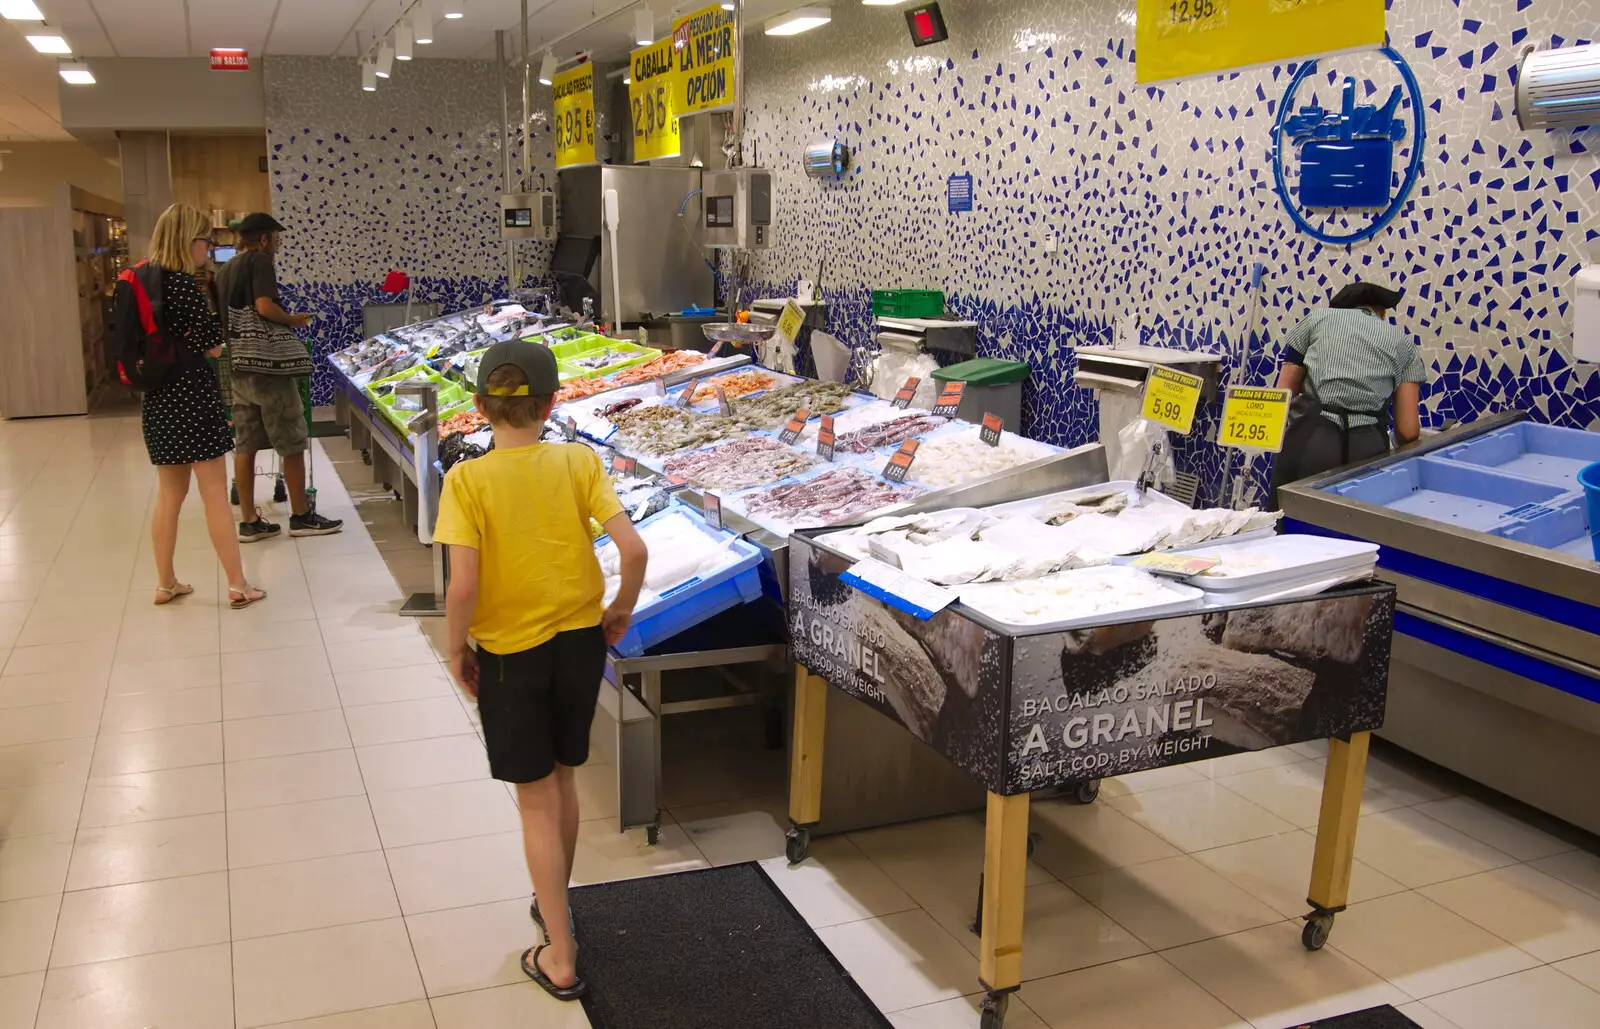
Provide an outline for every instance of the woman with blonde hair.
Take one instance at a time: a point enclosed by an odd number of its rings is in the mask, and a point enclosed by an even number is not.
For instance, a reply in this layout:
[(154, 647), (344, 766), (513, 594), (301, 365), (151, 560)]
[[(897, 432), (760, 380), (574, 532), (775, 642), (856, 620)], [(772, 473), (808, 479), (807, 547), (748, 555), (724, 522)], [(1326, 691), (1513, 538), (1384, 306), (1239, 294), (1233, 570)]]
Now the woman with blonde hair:
[(198, 484), (212, 544), (227, 576), (230, 608), (245, 608), (267, 595), (245, 579), (229, 501), (227, 455), (234, 447), (223, 408), (218, 373), (204, 358), (220, 356), (223, 343), (220, 326), (195, 275), (206, 262), (210, 245), (210, 218), (190, 205), (173, 204), (160, 216), (152, 233), (149, 262), (161, 267), (162, 331), (179, 353), (180, 369), (166, 383), (143, 394), (142, 429), (149, 455), (158, 472), (158, 493), (151, 530), (158, 581), (154, 603), (163, 605), (193, 592), (193, 586), (177, 581), (174, 560), (179, 515), (192, 476)]

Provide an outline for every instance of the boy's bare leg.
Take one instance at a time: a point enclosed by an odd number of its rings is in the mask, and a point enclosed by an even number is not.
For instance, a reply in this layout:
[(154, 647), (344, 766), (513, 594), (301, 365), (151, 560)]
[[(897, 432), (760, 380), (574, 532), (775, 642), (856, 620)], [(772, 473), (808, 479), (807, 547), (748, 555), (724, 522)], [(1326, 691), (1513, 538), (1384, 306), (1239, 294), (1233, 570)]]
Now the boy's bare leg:
[(561, 809), (561, 830), (564, 847), (566, 872), (569, 882), (575, 861), (575, 853), (579, 828), (579, 809), (575, 778), (575, 771), (573, 767), (557, 763), (553, 777), (557, 780), (560, 789)]
[(568, 915), (567, 889), (570, 866), (567, 856), (563, 817), (562, 789), (557, 773), (535, 782), (516, 784), (522, 824), (526, 858), (535, 895), (544, 918), (551, 945), (539, 956), (539, 967), (557, 987), (572, 986), (576, 980), (576, 945)]

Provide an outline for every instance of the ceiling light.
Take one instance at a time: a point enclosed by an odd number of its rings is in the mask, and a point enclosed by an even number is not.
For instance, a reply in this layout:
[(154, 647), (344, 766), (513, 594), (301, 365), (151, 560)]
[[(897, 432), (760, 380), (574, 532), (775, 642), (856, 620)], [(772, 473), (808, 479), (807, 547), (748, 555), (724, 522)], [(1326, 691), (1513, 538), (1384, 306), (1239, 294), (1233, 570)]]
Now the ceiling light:
[(634, 38), (637, 45), (642, 46), (648, 45), (654, 41), (654, 16), (648, 5), (643, 5), (635, 9), (634, 16)]
[(454, 2), (447, 2), (443, 17), (449, 20), (457, 20), (464, 17), (462, 5), (458, 0), (454, 0)]
[(557, 64), (556, 60), (550, 51), (546, 51), (541, 60), (538, 81), (543, 85), (551, 85), (556, 72)]
[(14, 21), (43, 21), (45, 17), (32, 0), (0, 0), (0, 17)]
[(403, 20), (395, 27), (394, 38), (395, 58), (402, 61), (411, 61), (413, 54), (413, 37), (410, 24)]
[(379, 47), (376, 60), (376, 75), (381, 78), (389, 78), (391, 73), (395, 56), (395, 50), (386, 42)]
[(735, 10), (737, 4), (730, 2), (725, 2), (721, 3), (721, 9), (730, 11)]
[(72, 51), (70, 46), (64, 38), (58, 34), (26, 35), (27, 42), (38, 52), (44, 54), (70, 54)]
[(790, 11), (769, 20), (765, 24), (765, 34), (775, 36), (786, 36), (795, 35), (829, 23), (831, 19), (831, 12), (829, 7), (802, 7)]
[(362, 89), (369, 92), (376, 91), (377, 78), (375, 65), (370, 60), (362, 60), (361, 65)]
[(866, 6), (895, 6), (905, 1), (903, 0), (861, 0), (861, 3)]
[(433, 43), (433, 28), (432, 19), (426, 4), (419, 4), (412, 10), (412, 28), (415, 41), (418, 45), (427, 45)]
[(67, 83), (74, 85), (84, 85), (95, 84), (96, 81), (87, 63), (79, 61), (73, 62), (61, 62), (58, 67), (59, 76)]

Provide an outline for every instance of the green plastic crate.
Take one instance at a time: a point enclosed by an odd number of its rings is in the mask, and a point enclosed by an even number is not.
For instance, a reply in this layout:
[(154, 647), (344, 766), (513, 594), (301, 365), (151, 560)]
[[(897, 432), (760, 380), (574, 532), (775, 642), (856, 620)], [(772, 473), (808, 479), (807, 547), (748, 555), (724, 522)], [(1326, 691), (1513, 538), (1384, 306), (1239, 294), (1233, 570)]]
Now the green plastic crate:
[(930, 318), (943, 316), (945, 307), (945, 296), (942, 291), (928, 290), (872, 290), (873, 315), (887, 317), (918, 318)]
[(611, 363), (595, 369), (579, 368), (583, 376), (593, 378), (606, 376), (659, 358), (662, 353), (659, 349), (644, 347), (635, 343), (607, 339), (599, 337), (596, 345), (582, 353), (563, 360), (558, 360), (558, 364), (571, 363), (579, 359), (610, 351), (615, 358)]
[(605, 337), (594, 334), (583, 334), (562, 342), (548, 344), (548, 348), (558, 360), (565, 360), (604, 347), (607, 341)]

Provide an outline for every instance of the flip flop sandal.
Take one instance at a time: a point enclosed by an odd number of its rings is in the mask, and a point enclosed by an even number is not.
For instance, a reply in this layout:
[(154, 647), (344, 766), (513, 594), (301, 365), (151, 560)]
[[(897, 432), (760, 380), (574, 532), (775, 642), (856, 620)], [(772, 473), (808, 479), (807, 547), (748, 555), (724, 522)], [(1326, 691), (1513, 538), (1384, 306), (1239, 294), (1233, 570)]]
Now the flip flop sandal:
[[(267, 598), (267, 591), (258, 588), (248, 584), (242, 588), (229, 587), (227, 592), (230, 598), (229, 607), (236, 610), (245, 608)], [(258, 593), (260, 596), (251, 596), (252, 593)]]
[[(542, 933), (546, 944), (550, 943), (549, 931), (538, 905), (537, 899), (534, 899), (530, 907), (530, 915), (534, 923), (538, 926)], [(574, 937), (576, 937), (575, 919), (569, 910), (569, 921)]]
[(194, 593), (192, 585), (175, 582), (172, 587), (156, 586), (155, 590), (157, 594), (165, 595), (165, 599), (158, 599), (153, 602), (158, 606), (163, 606), (175, 600)]
[(587, 989), (587, 984), (581, 977), (577, 978), (571, 986), (565, 987), (556, 986), (538, 966), (537, 955), (549, 945), (544, 944), (524, 951), (521, 957), (521, 966), (526, 975), (553, 997), (562, 1001), (574, 1001), (582, 997)]

